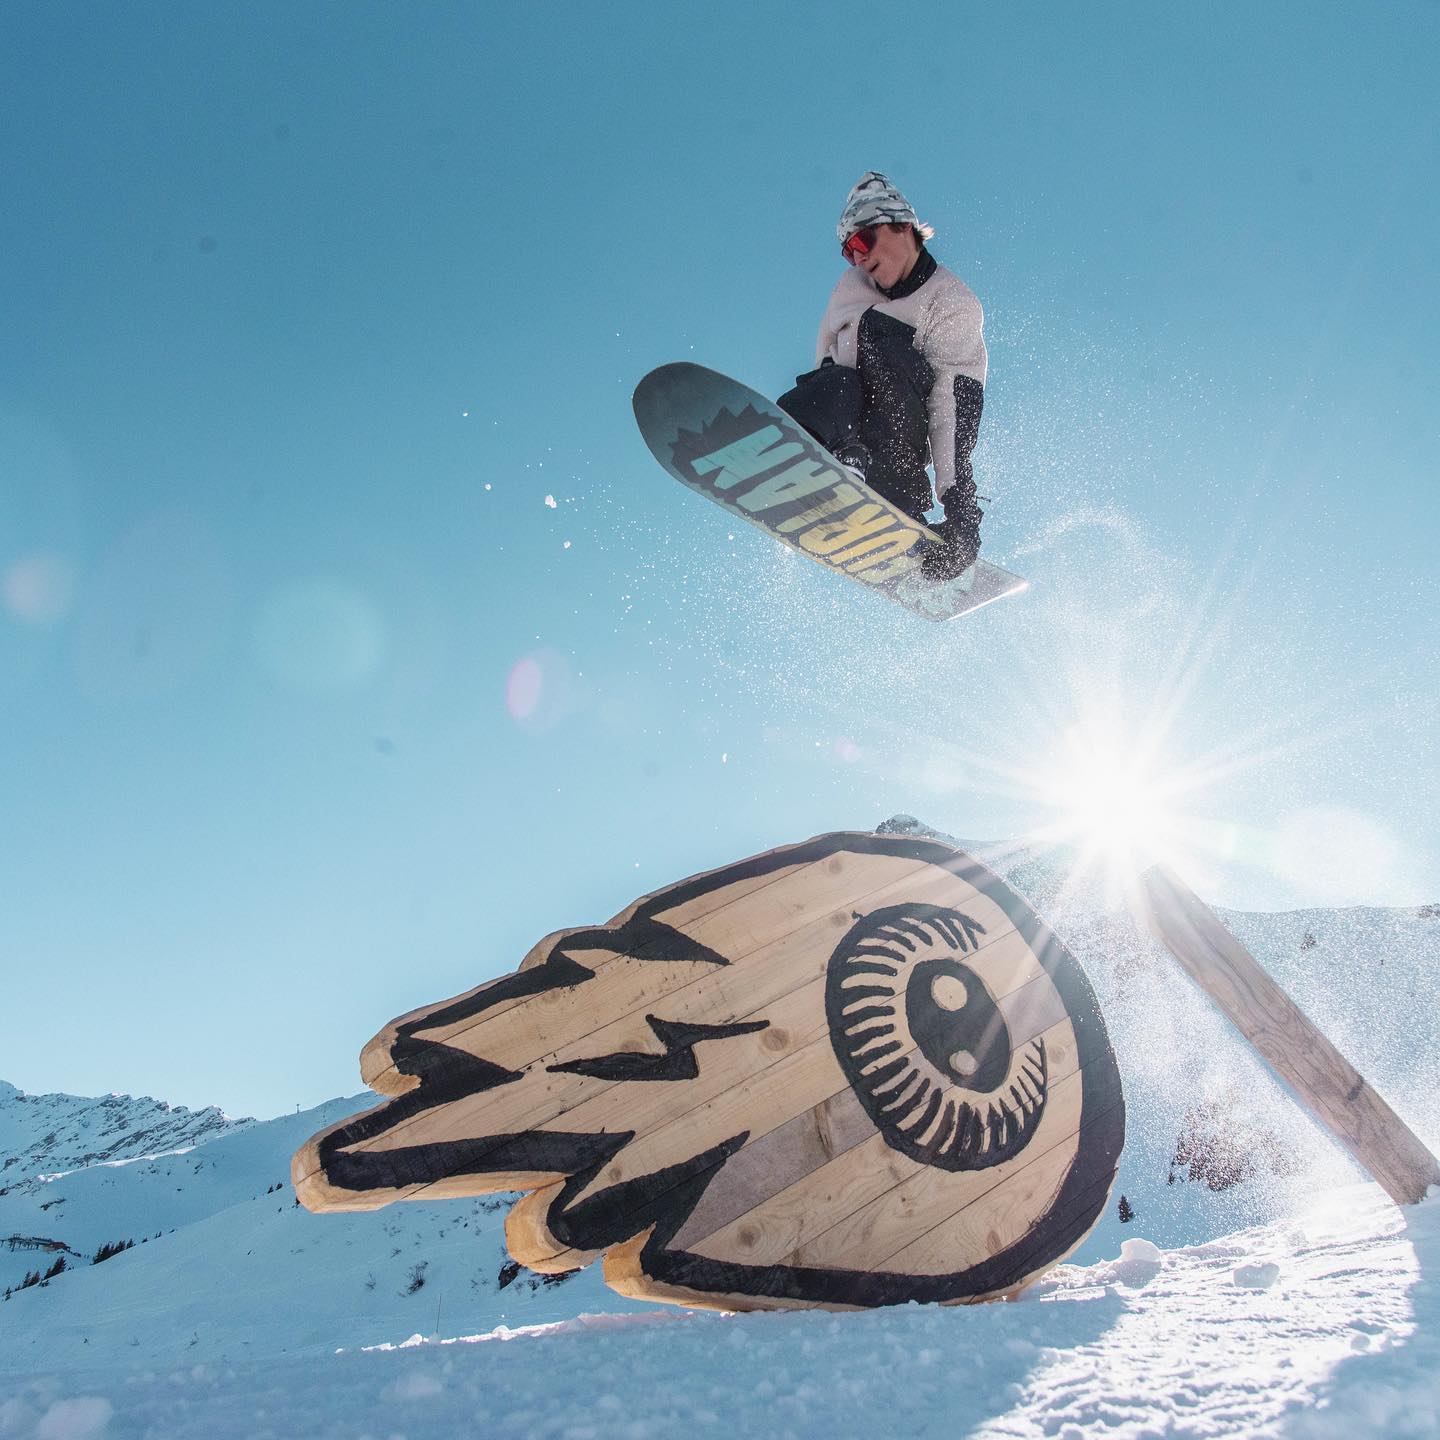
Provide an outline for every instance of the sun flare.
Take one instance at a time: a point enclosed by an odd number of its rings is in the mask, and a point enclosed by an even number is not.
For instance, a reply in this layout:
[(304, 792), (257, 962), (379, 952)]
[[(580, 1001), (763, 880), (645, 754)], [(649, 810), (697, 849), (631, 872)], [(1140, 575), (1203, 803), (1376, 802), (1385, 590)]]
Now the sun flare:
[(1158, 861), (1174, 863), (1184, 827), (1180, 774), (1153, 745), (1095, 725), (1079, 725), (1066, 732), (1050, 758), (1031, 779), (1049, 817), (1035, 838), (1076, 849), (1076, 872), (1097, 875), (1109, 886), (1129, 886), (1143, 869)]

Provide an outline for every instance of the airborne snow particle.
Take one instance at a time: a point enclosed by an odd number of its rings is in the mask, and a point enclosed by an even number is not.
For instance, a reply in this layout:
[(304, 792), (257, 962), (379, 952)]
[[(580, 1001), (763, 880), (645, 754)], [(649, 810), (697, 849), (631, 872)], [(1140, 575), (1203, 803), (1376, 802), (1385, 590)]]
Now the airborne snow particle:
[(545, 505), (549, 508), (553, 509), (557, 508), (557, 502), (552, 494), (547, 494), (544, 501)]
[(563, 541), (563, 548), (569, 550), (567, 549), (571, 548), (572, 543), (569, 539)]

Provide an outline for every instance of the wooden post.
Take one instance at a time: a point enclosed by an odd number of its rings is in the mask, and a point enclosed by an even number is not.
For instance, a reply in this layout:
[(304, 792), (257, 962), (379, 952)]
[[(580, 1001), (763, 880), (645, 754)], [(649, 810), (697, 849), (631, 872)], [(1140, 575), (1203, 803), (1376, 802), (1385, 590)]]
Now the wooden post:
[(1141, 875), (1140, 886), (1148, 926), (1190, 976), (1207, 993), (1337, 1141), (1401, 1205), (1419, 1203), (1430, 1185), (1440, 1185), (1440, 1163), (1210, 910), (1173, 872), (1158, 864)]

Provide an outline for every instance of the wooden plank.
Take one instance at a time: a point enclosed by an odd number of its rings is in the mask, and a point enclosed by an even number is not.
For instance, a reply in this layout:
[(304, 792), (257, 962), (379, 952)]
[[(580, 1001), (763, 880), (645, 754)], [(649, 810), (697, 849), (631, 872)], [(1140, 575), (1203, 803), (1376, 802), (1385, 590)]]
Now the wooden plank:
[(1017, 1046), (1025, 1040), (1043, 1033), (1067, 1020), (1064, 1003), (1046, 977), (1042, 977), (996, 995), (997, 1005), (1004, 1017), (1011, 1034), (1013, 1044)]
[(754, 1184), (754, 1202), (741, 1208), (744, 1198), (728, 1174), (733, 1160), (711, 1186), (716, 1201), (707, 1209), (710, 1191), (675, 1240), (674, 1245), (701, 1255), (739, 1259), (750, 1265), (770, 1265), (793, 1258), (806, 1240), (840, 1222), (880, 1198), (891, 1194), (922, 1170), (918, 1163), (891, 1147), (867, 1120), (869, 1136), (795, 1179), (770, 1196), (763, 1193), (777, 1177), (767, 1176), (758, 1164), (748, 1173)]
[[(688, 1091), (682, 1106), (662, 1096), (656, 1105), (626, 1112), (625, 1118), (640, 1134), (573, 1199), (577, 1204), (598, 1192), (656, 1170), (685, 1148), (703, 1150), (745, 1130), (750, 1138), (710, 1185), (723, 1184), (733, 1166), (742, 1178), (747, 1171), (741, 1159), (752, 1149), (763, 1149), (771, 1184), (778, 1190), (797, 1178), (802, 1161), (828, 1162), (824, 1142), (802, 1122), (816, 1111), (839, 1103), (841, 1094), (853, 1097), (836, 1062), (827, 1031), (820, 1031), (776, 1047), (763, 1058), (755, 1047), (765, 1045), (766, 1034), (744, 1037), (752, 1049), (748, 1064), (735, 1066), (747, 1077), (737, 1083), (733, 1074), (712, 1080), (702, 1104), (691, 1103), (699, 1092)], [(528, 1251), (515, 1257), (536, 1268), (574, 1269), (588, 1260), (542, 1233), (541, 1216), (527, 1210)], [(1056, 1047), (1055, 1064), (1074, 1067), (1075, 1044), (1067, 1018), (1045, 1035)], [(1046, 1115), (1032, 1146), (1060, 1124), (1068, 1103), (1052, 1084)], [(583, 1130), (614, 1128), (611, 1116), (584, 1112), (583, 1107), (564, 1116), (563, 1125)], [(1013, 1038), (1017, 1052), (1037, 1036), (1024, 1033)], [(925, 1176), (945, 1176), (947, 1172), (924, 1166), (914, 1168)], [(847, 1133), (859, 1133), (854, 1125), (841, 1121)], [(630, 1099), (629, 1106), (643, 1106), (643, 1099)], [(794, 1152), (785, 1142), (799, 1142)], [(1078, 1091), (1073, 1104), (1078, 1116)]]
[[(440, 1008), (433, 1004), (419, 1008), (391, 1022), (364, 1047), (360, 1061), (363, 1082), (382, 1093), (402, 1094), (417, 1084), (415, 1077), (396, 1073), (390, 1053), (402, 1027), (413, 1026)], [(779, 881), (806, 867), (799, 862), (736, 879), (719, 891), (707, 890), (675, 906), (665, 914), (665, 923), (680, 928), (722, 906), (740, 903), (751, 893)], [(529, 950), (517, 969), (524, 971), (544, 962), (555, 949), (562, 948), (566, 938), (589, 933), (593, 927), (574, 927), (549, 934)], [(477, 1021), (464, 1020), (426, 1032), (432, 1043), (449, 1043)], [(665, 893), (663, 889), (638, 899), (611, 921), (608, 928), (618, 927)], [(494, 988), (507, 977), (500, 976), (442, 1004), (445, 1008)], [(484, 1013), (489, 1019), (525, 1004), (524, 997), (505, 1001)], [(587, 964), (597, 969), (615, 957), (616, 952), (586, 952)]]
[[(667, 1019), (674, 1001), (688, 987), (758, 961), (770, 969), (783, 966), (792, 988), (825, 963), (821, 948), (829, 940), (833, 922), (851, 904), (882, 903), (887, 895), (917, 888), (913, 869), (888, 870), (883, 882), (857, 900), (842, 888), (855, 883), (851, 874), (823, 873), (813, 866), (758, 895), (746, 896), (740, 911), (751, 918), (738, 923), (728, 906), (697, 918), (686, 934), (731, 962), (725, 968), (674, 961), (661, 962), (620, 957), (620, 971), (613, 962), (596, 981), (539, 996), (521, 1014), (482, 1019), (446, 1040), (452, 1047), (513, 1069), (540, 1062), (548, 1063), (559, 1044), (578, 1049), (593, 1041), (600, 1044), (596, 1031), (614, 1015), (635, 1017), (665, 999)], [(709, 1004), (722, 993), (720, 985), (706, 991)], [(620, 988), (629, 981), (625, 968), (635, 976), (631, 990)], [(422, 1027), (416, 1036), (427, 1041), (434, 1037)]]
[(1184, 970), (1216, 1003), (1303, 1104), (1355, 1160), (1384, 1187), (1398, 1205), (1419, 1203), (1430, 1185), (1440, 1185), (1440, 1162), (1197, 896), (1173, 872), (1158, 864), (1141, 876), (1141, 891), (1148, 925)]
[[(803, 1124), (786, 1130), (790, 1121), (818, 1111), (830, 1127), (854, 1134), (856, 1122), (849, 1112), (860, 1108), (835, 1063), (823, 1014), (824, 975), (785, 996), (767, 999), (763, 988), (750, 980), (746, 993), (760, 1002), (770, 1022), (766, 1030), (728, 1042), (725, 1066), (706, 1067), (683, 1091), (656, 1086), (641, 1094), (611, 1084), (569, 1105), (549, 1121), (558, 1129), (592, 1132), (637, 1131), (640, 1135), (575, 1198), (577, 1203), (598, 1191), (644, 1173), (685, 1147), (701, 1149), (728, 1139), (744, 1116), (752, 1139), (725, 1168), (726, 1175), (752, 1146), (782, 1130), (788, 1140), (803, 1140), (796, 1156), (780, 1141), (767, 1147), (770, 1157), (784, 1155), (787, 1168), (807, 1153), (829, 1158), (809, 1144)], [(511, 1251), (532, 1269), (575, 1269), (590, 1258), (567, 1250), (545, 1232), (539, 1202), (532, 1197), (516, 1204), (522, 1212), (516, 1231), (524, 1248)], [(1047, 1013), (1035, 1004), (1027, 969), (1008, 959), (994, 971), (1028, 997), (1017, 1017), (1023, 1028), (1011, 1034), (1017, 1048), (1038, 1034)], [(515, 1109), (506, 1109), (506, 1094), (495, 1095), (487, 1120), (496, 1130), (518, 1130), (539, 1123), (518, 1090)], [(746, 976), (726, 971), (696, 983), (693, 989), (746, 983)], [(440, 1133), (444, 1138), (473, 1133), (473, 1119), (452, 1120)], [(777, 1121), (775, 1109), (760, 1106), (755, 1097), (763, 1091), (785, 1116)], [(779, 967), (763, 967), (764, 976), (777, 979), (786, 972)], [(996, 996), (1003, 1009), (1010, 995)], [(1063, 1045), (1058, 1025), (1053, 1040)], [(517, 1188), (497, 1183), (495, 1189)]]
[(554, 1181), (525, 1193), (512, 1206), (505, 1220), (506, 1249), (515, 1260), (531, 1269), (544, 1273), (559, 1274), (580, 1268), (595, 1259), (604, 1250), (576, 1251), (557, 1244), (550, 1230), (548, 1222), (549, 1211), (563, 1189), (563, 1181)]
[[(1118, 1106), (1118, 1075), (1087, 981), (1040, 921), (996, 878), (951, 848), (913, 837), (833, 834), (680, 882), (635, 903), (608, 925), (554, 933), (527, 954), (519, 971), (393, 1022), (372, 1043), (366, 1072), (395, 1087), (392, 1101), (316, 1136), (294, 1158), (297, 1193), (313, 1208), (368, 1208), (393, 1201), (527, 1189), (506, 1223), (512, 1255), (537, 1269), (569, 1269), (605, 1253), (606, 1267), (652, 1297), (771, 1306), (882, 1304), (908, 1298), (950, 1300), (1003, 1291), (1026, 1278), (1012, 1258), (1042, 1267), (1098, 1214), (1121, 1132), (1112, 1126), (1093, 1166), (1079, 1157), (1096, 1103)], [(1020, 1204), (1053, 1202), (1052, 1212), (971, 1225), (985, 1236), (1019, 1236), (1001, 1261), (952, 1253), (946, 1270), (907, 1276), (877, 1267), (947, 1223), (1055, 1148), (1065, 1131), (1077, 1158), (1057, 1199), (1036, 1177), (1012, 1190)], [(797, 1252), (848, 1225), (865, 1234), (826, 1265), (799, 1263)]]
[[(651, 1238), (649, 1231), (605, 1252), (603, 1271), (606, 1284), (620, 1293), (641, 1300), (662, 1300), (698, 1308), (729, 1311), (796, 1309), (854, 1310), (865, 1306), (832, 1299), (801, 1298), (787, 1294), (758, 1294), (744, 1290), (703, 1290), (659, 1280), (645, 1270), (644, 1252)], [(988, 1286), (960, 1296), (938, 1298), (936, 1304), (972, 1304), (989, 1300), (1012, 1298), (1037, 1278), (1072, 1254), (1093, 1227), (1093, 1218), (1103, 1211), (1113, 1190), (1114, 1170), (1100, 1175), (1091, 1186), (1076, 1193), (1071, 1202), (1071, 1220), (1058, 1241), (1052, 1236), (1031, 1233), (1010, 1251), (1010, 1276)], [(1123, 1127), (1123, 1105), (1118, 1102), (1106, 1118)]]
[(866, 1143), (885, 1144), (854, 1093), (847, 1088), (765, 1135), (750, 1141), (720, 1171), (672, 1243), (680, 1249), (695, 1246), (730, 1223), (762, 1208), (772, 1197), (792, 1190), (823, 1170), (836, 1158)]
[[(669, 1013), (683, 1020), (726, 1014), (741, 1022), (763, 1015), (768, 1021), (767, 1029), (726, 1043), (725, 1065), (701, 1066), (701, 1073), (682, 1090), (653, 1087), (641, 1095), (626, 1094), (621, 1086), (608, 1085), (552, 1118), (556, 1128), (613, 1130), (631, 1128), (657, 1134), (662, 1124), (684, 1124), (697, 1134), (695, 1115), (714, 1098), (750, 1083), (800, 1049), (828, 1046), (828, 1029), (824, 1009), (824, 956), (809, 951), (790, 938), (769, 950), (749, 975), (743, 963), (702, 979), (669, 997)], [(602, 1049), (626, 1049), (640, 1040), (632, 1015), (589, 1038)], [(1027, 970), (1007, 960), (997, 972), (1007, 984), (1028, 993)], [(1042, 1013), (1028, 1001), (1029, 1013), (1019, 1015), (1022, 1027)], [(1002, 1009), (1010, 1002), (1011, 992), (1003, 989), (995, 996)], [(1038, 1033), (1038, 1029), (1021, 1029), (1016, 1044)], [(798, 1095), (790, 1100), (797, 1110), (807, 1108)], [(822, 1100), (846, 1087), (838, 1083)], [(581, 1047), (571, 1046), (565, 1053), (571, 1055)]]
[[(824, 1041), (823, 978), (783, 994), (795, 971), (787, 962), (797, 941), (792, 935), (759, 955), (759, 981), (739, 967), (710, 972), (669, 997), (668, 1015), (683, 1020), (731, 1012), (742, 1019), (765, 1011), (770, 1027), (747, 1046), (731, 1049), (728, 1068), (709, 1067), (683, 1092), (659, 1088), (637, 1097), (614, 1082), (590, 1076), (539, 1071), (525, 1077), (525, 1083), (462, 1098), (442, 1108), (427, 1111), (352, 1149), (381, 1151), (405, 1145), (427, 1145), (468, 1138), (486, 1129), (499, 1136), (545, 1127), (582, 1130), (657, 1129), (663, 1120), (682, 1122), (709, 1099), (734, 1085), (733, 1069), (747, 1065), (755, 1074), (800, 1046)], [(1017, 986), (1035, 967), (1017, 961), (1014, 930), (966, 957), (981, 972), (993, 978), (993, 989), (1017, 1045), (1049, 1023), (1060, 1004), (1047, 982), (1031, 980), (1008, 993), (1001, 986)], [(340, 1205), (330, 1187), (309, 1186), (308, 1197), (327, 1208), (372, 1209), (399, 1199), (442, 1199), (461, 1193), (501, 1193), (548, 1181), (549, 1175), (528, 1170), (497, 1170), (483, 1177), (466, 1177), (459, 1192), (445, 1179), (368, 1194), (361, 1203)], [(659, 1051), (656, 1038), (637, 1011), (632, 1012), (541, 1059), (554, 1064), (599, 1051)], [(833, 1119), (844, 1109), (860, 1110), (849, 1091), (821, 1102), (816, 1111)], [(311, 1144), (304, 1164), (306, 1181), (319, 1169), (318, 1145)], [(630, 962), (642, 972), (652, 968), (641, 962)], [(992, 948), (1001, 958), (987, 964)]]
[[(918, 1165), (907, 1179), (797, 1246), (784, 1262), (799, 1266), (825, 1268), (843, 1266), (846, 1257), (864, 1257), (865, 1268), (881, 1269), (899, 1249), (981, 1198), (1051, 1149), (1058, 1148), (1072, 1160), (1077, 1152), (1083, 1086), (1081, 1074), (1074, 1072), (1052, 1087), (1040, 1128), (1029, 1146), (1013, 1160), (989, 1169), (953, 1172)], [(961, 1255), (950, 1269), (959, 1271), (976, 1258)], [(1027, 1225), (1033, 1221), (1033, 1211), (1026, 1218)]]
[(683, 1305), (691, 1308), (728, 1312), (788, 1309), (861, 1310), (864, 1305), (842, 1301), (798, 1300), (767, 1295), (760, 1296), (737, 1289), (702, 1290), (656, 1278), (646, 1269), (646, 1252), (652, 1237), (653, 1228), (610, 1248), (604, 1254), (602, 1274), (607, 1286), (623, 1296), (652, 1303), (658, 1301)]
[[(913, 1208), (914, 1198), (897, 1195), (900, 1186), (930, 1175), (943, 1188), (946, 1173), (924, 1166), (892, 1149), (875, 1129), (848, 1090), (826, 1103), (852, 1103), (865, 1127), (844, 1131), (823, 1164), (807, 1172), (790, 1175), (762, 1162), (770, 1136), (746, 1146), (726, 1165), (673, 1243), (706, 1254), (724, 1254), (728, 1247), (754, 1265), (776, 1263), (868, 1206)], [(1062, 1021), (1044, 1034), (1050, 1056), (1052, 1097), (1061, 1082), (1076, 1074), (1077, 1054), (1069, 1021)], [(1044, 1136), (1038, 1131), (1032, 1146), (1040, 1144)]]
[[(690, 897), (656, 913), (653, 919), (672, 928), (682, 927), (689, 938), (728, 957), (746, 954), (800, 931), (828, 912), (839, 913), (845, 904), (865, 900), (870, 893), (904, 888), (905, 878), (925, 868), (911, 859), (884, 857), (863, 870), (868, 877), (857, 891), (855, 856), (831, 855), (822, 860), (778, 868), (782, 873), (743, 876), (701, 896)], [(411, 1012), (377, 1034), (362, 1051), (362, 1076), (367, 1084), (386, 1093), (403, 1093), (415, 1084), (411, 1076), (392, 1076), (391, 1052), (402, 1027), (408, 1027), (424, 1040), (483, 1056), (487, 1042), (507, 1014), (516, 1009), (535, 1014), (534, 1004), (524, 1000), (503, 1002), (477, 1016), (433, 1027), (423, 1026), (425, 1016), (453, 1008), (461, 996)], [(557, 931), (528, 952), (521, 969), (532, 968), (575, 936), (593, 934), (592, 928)], [(664, 889), (635, 902), (601, 929), (618, 929), (647, 906), (664, 898)], [(619, 958), (615, 951), (585, 951), (580, 962), (599, 973)], [(501, 983), (494, 980), (467, 993), (472, 997)], [(669, 963), (657, 968), (657, 979), (662, 980)], [(640, 947), (634, 958), (644, 959), (647, 947)], [(545, 1045), (539, 1044), (532, 1057), (544, 1053)], [(579, 988), (593, 992), (595, 981)]]
[[(955, 887), (974, 893), (953, 875), (927, 867), (885, 865), (883, 882), (863, 895), (837, 896), (832, 887), (840, 874), (853, 886), (854, 870), (828, 866), (786, 876), (786, 893), (764, 897), (765, 925), (753, 921), (744, 928), (749, 940), (759, 933), (772, 937), (760, 948), (731, 948), (732, 964), (720, 968), (615, 957), (595, 981), (531, 997), (525, 1006), (507, 1004), (501, 1014), (443, 1030), (448, 1045), (509, 1069), (525, 1070), (574, 1061), (589, 1054), (660, 1049), (643, 1016), (663, 1000), (666, 1019), (720, 1023), (748, 1020), (824, 971), (837, 931), (850, 927), (853, 908), (878, 909), (902, 895), (922, 903), (954, 895)], [(353, 1149), (378, 1151), (463, 1138), (485, 1128), (496, 1134), (559, 1122), (566, 1108), (579, 1103), (611, 1083), (584, 1077), (527, 1074), (525, 1085), (472, 1095), (437, 1110), (426, 1110)], [(992, 906), (987, 934), (970, 959), (995, 990), (1004, 995), (1018, 980), (1041, 973), (1032, 953), (1004, 913)], [(717, 906), (697, 917), (704, 943), (718, 950), (733, 932), (716, 927)], [(515, 1188), (498, 1176), (483, 1194)], [(389, 1193), (391, 1199), (419, 1197), (419, 1188)], [(822, 988), (810, 988), (823, 1024)], [(800, 1023), (788, 1012), (780, 1029)], [(431, 1040), (431, 1031), (421, 1027), (416, 1038)]]
[[(1086, 1238), (1093, 1227), (1093, 1217), (1104, 1211), (1113, 1192), (1115, 1173), (1111, 1171), (1071, 1197), (1069, 1208), (1070, 1223), (1061, 1239), (1028, 1235), (1008, 1252), (1008, 1268), (1019, 1280), (1005, 1282), (977, 1292), (963, 1299), (938, 1301), (942, 1304), (965, 1304), (994, 1299), (1014, 1299), (1037, 1278), (1068, 1258)], [(1123, 1127), (1123, 1106), (1118, 1105), (1103, 1117)]]
[[(777, 1129), (801, 1110), (816, 1106), (845, 1085), (826, 1032), (798, 1049), (736, 1081), (734, 1077), (708, 1100), (661, 1123), (648, 1125), (594, 1177), (574, 1201), (578, 1204), (600, 1192), (662, 1169), (685, 1151), (701, 1151), (739, 1134), (762, 1135)], [(551, 1236), (546, 1239), (550, 1256), (560, 1255), (565, 1248)], [(585, 1262), (577, 1256), (562, 1268)], [(535, 1261), (517, 1255), (527, 1265)]]
[(976, 950), (963, 957), (966, 964), (978, 974), (992, 995), (998, 999), (1009, 995), (1030, 982), (1038, 982), (1053, 994), (1053, 988), (1025, 937), (1011, 926), (994, 933), (988, 933)]
[[(1032, 1157), (1028, 1148), (1014, 1169), (986, 1191), (956, 1209), (949, 1217), (920, 1236), (883, 1257), (875, 1266), (909, 1274), (945, 1274), (967, 1267), (1011, 1247), (1031, 1230), (1034, 1215), (1050, 1210), (1077, 1156), (1078, 1110), (1076, 1106), (1075, 1131)], [(1078, 1078), (1066, 1084), (1070, 1093), (1079, 1089)], [(1036, 1145), (1046, 1138), (1038, 1134)], [(974, 1172), (985, 1178), (989, 1172)]]

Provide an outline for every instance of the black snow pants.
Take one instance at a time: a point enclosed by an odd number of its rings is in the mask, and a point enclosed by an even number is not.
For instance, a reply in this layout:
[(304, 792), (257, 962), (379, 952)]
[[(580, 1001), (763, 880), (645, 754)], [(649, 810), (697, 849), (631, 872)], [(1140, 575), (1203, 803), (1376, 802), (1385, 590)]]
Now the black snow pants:
[(969, 456), (978, 436), (983, 387), (963, 376), (957, 380), (957, 434), (953, 437), (930, 437), (928, 403), (936, 372), (913, 345), (915, 329), (872, 308), (861, 317), (858, 341), (858, 369), (826, 362), (818, 369), (797, 377), (795, 387), (777, 400), (778, 404), (833, 454), (857, 444), (869, 452), (864, 474), (870, 487), (920, 521), (934, 502), (925, 464), (932, 444), (955, 444), (956, 483), (967, 502), (973, 502), (974, 489)]

